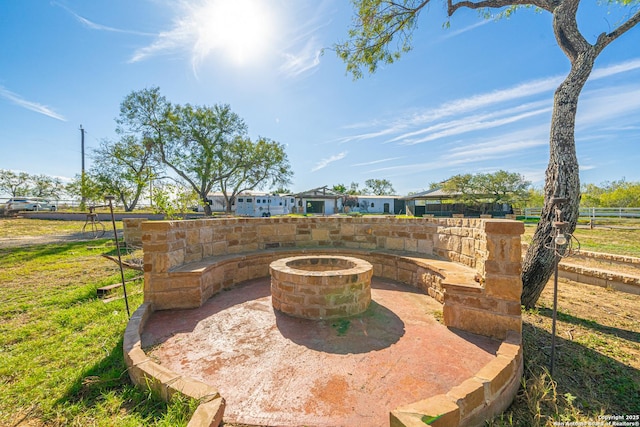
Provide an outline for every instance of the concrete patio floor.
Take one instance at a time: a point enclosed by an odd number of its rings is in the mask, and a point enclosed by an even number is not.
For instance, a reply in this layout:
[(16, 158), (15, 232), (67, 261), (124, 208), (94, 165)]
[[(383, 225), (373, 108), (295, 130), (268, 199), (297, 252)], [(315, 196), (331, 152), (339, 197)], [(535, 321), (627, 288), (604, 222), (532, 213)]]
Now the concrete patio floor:
[(271, 303), (269, 278), (250, 281), (218, 294), (197, 309), (159, 311), (152, 314), (141, 335), (143, 348), (152, 359), (175, 372), (205, 382), (218, 389), (226, 401), (224, 422), (266, 426), (389, 426), (389, 411), (397, 407), (442, 393), (470, 378), (495, 357), (500, 341), (447, 328), (436, 320), (443, 307), (424, 293), (405, 285), (375, 277), (372, 281), (372, 304), (365, 313), (346, 319), (317, 321), (294, 318), (273, 310)]

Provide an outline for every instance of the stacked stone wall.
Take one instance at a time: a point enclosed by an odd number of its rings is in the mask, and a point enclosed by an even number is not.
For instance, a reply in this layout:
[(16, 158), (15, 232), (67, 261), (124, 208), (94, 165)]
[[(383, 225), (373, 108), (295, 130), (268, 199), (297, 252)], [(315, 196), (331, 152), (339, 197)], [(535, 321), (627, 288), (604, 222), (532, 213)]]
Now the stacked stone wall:
[(481, 290), (476, 289), (453, 282), (445, 283), (445, 300), (443, 313), (446, 325), (480, 334), (492, 336), (502, 336), (502, 331), (509, 330), (521, 332), (521, 310), (520, 299), (522, 290), (521, 273), (521, 249), (520, 236), (524, 230), (523, 223), (512, 221), (490, 221), (485, 223), (483, 235), (478, 234), (475, 246), (482, 247), (483, 259), (476, 263), (483, 285)]
[(123, 227), (124, 241), (129, 247), (142, 247), (142, 223), (148, 220), (147, 218), (122, 218)]
[[(280, 218), (232, 218), (150, 222), (142, 224), (142, 231), (146, 236), (145, 244), (172, 244), (168, 249), (173, 262), (153, 271), (159, 271), (210, 257), (251, 252), (264, 249), (317, 247), (399, 251), (437, 256), (483, 270), (483, 262), (486, 257), (486, 246), (484, 242), (484, 223), (477, 219), (452, 218), (446, 219), (375, 217), (284, 217)], [(156, 247), (151, 252), (160, 252), (164, 248)]]
[[(521, 331), (520, 304), (520, 236), (524, 229), (523, 224), (515, 221), (492, 219), (447, 218), (343, 217), (281, 217), (277, 218), (231, 218), (144, 222), (141, 227), (144, 250), (145, 300), (158, 309), (197, 307), (221, 290), (245, 280), (269, 275), (268, 264), (278, 258), (304, 252), (357, 254), (374, 265), (374, 275), (400, 281), (420, 288), (444, 305), (444, 318), (447, 325), (503, 339), (508, 330)], [(450, 264), (437, 264), (443, 260)]]

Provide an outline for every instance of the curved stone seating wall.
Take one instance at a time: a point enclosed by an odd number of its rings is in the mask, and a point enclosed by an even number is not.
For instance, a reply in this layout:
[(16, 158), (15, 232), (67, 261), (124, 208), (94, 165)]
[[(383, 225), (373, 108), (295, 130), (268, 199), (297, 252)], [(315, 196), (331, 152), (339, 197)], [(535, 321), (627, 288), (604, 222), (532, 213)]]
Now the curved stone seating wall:
[(431, 426), (482, 426), (483, 420), (506, 409), (517, 392), (522, 371), (520, 293), (520, 236), (524, 230), (523, 224), (515, 221), (486, 219), (411, 219), (388, 217), (333, 217), (287, 218), (236, 218), (149, 222), (142, 223), (145, 279), (145, 303), (133, 316), (125, 336), (124, 352), (133, 383), (154, 388), (164, 397), (176, 391), (203, 401), (190, 425), (218, 425), (224, 409), (224, 400), (210, 387), (170, 372), (148, 359), (140, 347), (139, 333), (149, 312), (164, 309), (197, 307), (222, 290), (249, 279), (269, 276), (269, 264), (276, 259), (308, 253), (355, 256), (371, 262), (374, 276), (396, 280), (421, 289), (443, 304), (443, 319), (447, 326), (503, 340), (496, 358), (474, 376), (448, 392), (393, 410), (390, 415), (391, 427), (426, 425), (421, 418), (426, 415), (441, 415)]
[[(521, 331), (520, 303), (521, 285), (520, 275), (521, 261), (520, 236), (524, 230), (523, 223), (507, 220), (454, 218), (450, 219), (376, 217), (283, 217), (279, 218), (231, 218), (146, 222), (142, 223), (145, 279), (145, 301), (153, 305), (154, 310), (197, 307), (220, 290), (249, 279), (269, 276), (268, 264), (277, 258), (306, 252), (315, 253), (360, 254), (374, 266), (374, 275), (400, 281), (420, 288), (442, 303), (445, 325), (503, 340), (508, 330)], [(251, 254), (251, 262), (242, 259)]]

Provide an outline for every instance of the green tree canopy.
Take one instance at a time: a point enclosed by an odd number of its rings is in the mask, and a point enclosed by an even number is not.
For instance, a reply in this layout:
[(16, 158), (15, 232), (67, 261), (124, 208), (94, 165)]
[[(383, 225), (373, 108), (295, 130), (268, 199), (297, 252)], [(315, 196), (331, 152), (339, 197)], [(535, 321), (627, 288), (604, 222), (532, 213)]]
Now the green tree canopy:
[(260, 138), (254, 143), (248, 138), (237, 138), (229, 145), (225, 161), (217, 164), (220, 168), (215, 172), (220, 178), (216, 185), (223, 192), (227, 212), (231, 212), (231, 207), (237, 195), (243, 191), (253, 189), (259, 189), (269, 186), (283, 186), (289, 184), (292, 173), (283, 144), (264, 138)]
[(340, 183), (341, 184), (336, 184), (332, 186), (331, 190), (339, 193), (346, 194), (347, 190), (346, 186), (344, 184)]
[(136, 135), (123, 135), (119, 141), (115, 142), (105, 140), (101, 141), (99, 148), (95, 149), (93, 153), (93, 165), (89, 173), (93, 181), (99, 186), (101, 193), (115, 195), (124, 207), (125, 211), (129, 212), (134, 209), (143, 193), (148, 187), (151, 180), (157, 176), (158, 165), (152, 155), (151, 147), (144, 144)]
[(359, 183), (355, 182), (351, 182), (349, 187), (347, 188), (345, 184), (339, 183), (341, 184), (335, 184), (332, 188), (332, 190), (343, 194), (352, 195), (358, 195), (362, 194), (362, 192), (359, 188)]
[(528, 189), (531, 183), (518, 173), (512, 173), (502, 170), (492, 173), (464, 174), (456, 175), (445, 181), (442, 187), (444, 191), (454, 194), (459, 198), (466, 202), (479, 203), (483, 202), (496, 204), (501, 203), (513, 204), (520, 203), (527, 198), (529, 194)]
[(51, 199), (59, 199), (64, 192), (65, 187), (60, 178), (50, 176), (43, 174), (36, 175), (31, 175), (29, 180), (31, 184), (29, 191), (31, 196)]
[[(67, 184), (65, 186), (65, 192), (70, 196), (79, 199), (84, 199), (85, 205), (88, 201), (89, 204), (103, 204), (105, 194), (100, 184), (93, 178), (91, 174), (85, 173), (84, 175), (78, 174)], [(86, 208), (81, 204), (81, 209)]]
[(18, 196), (28, 196), (55, 199), (59, 199), (64, 191), (64, 185), (60, 179), (43, 174), (34, 175), (24, 172), (17, 172), (9, 170), (0, 169), (0, 193), (6, 193), (13, 197)]
[(4, 192), (13, 197), (18, 196), (23, 196), (28, 195), (29, 189), (30, 175), (25, 172), (16, 172), (4, 169), (0, 169), (0, 191)]
[(366, 187), (364, 191), (367, 194), (380, 195), (378, 196), (387, 195), (392, 195), (396, 192), (391, 182), (385, 179), (369, 179), (364, 182)]
[(600, 186), (593, 184), (587, 184), (583, 186), (582, 207), (640, 207), (640, 182), (628, 182), (622, 178), (622, 180), (602, 183)]
[(251, 181), (254, 185), (287, 183), (291, 172), (282, 146), (266, 139), (260, 139), (255, 145), (246, 137), (247, 127), (243, 120), (231, 110), (230, 105), (220, 104), (209, 106), (173, 105), (155, 87), (130, 93), (121, 104), (120, 115), (117, 121), (119, 133), (138, 135), (159, 159), (164, 164), (195, 192), (203, 203), (206, 215), (211, 215), (211, 208), (206, 202), (208, 194), (217, 186), (225, 190), (244, 187)]

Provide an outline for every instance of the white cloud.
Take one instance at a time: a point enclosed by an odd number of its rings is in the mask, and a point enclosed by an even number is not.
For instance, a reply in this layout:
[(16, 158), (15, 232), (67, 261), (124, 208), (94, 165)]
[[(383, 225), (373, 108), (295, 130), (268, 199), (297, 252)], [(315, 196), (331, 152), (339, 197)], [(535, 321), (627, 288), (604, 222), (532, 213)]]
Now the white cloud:
[[(482, 129), (493, 128), (549, 112), (551, 111), (550, 102), (546, 100), (524, 104), (514, 107), (507, 108), (493, 112), (463, 117), (459, 119), (439, 123), (425, 128), (402, 134), (386, 142), (397, 142), (403, 145), (412, 145), (433, 140), (444, 137), (456, 135)], [(417, 139), (413, 137), (428, 134), (427, 136)]]
[(69, 13), (78, 21), (84, 26), (90, 29), (95, 30), (112, 32), (129, 34), (147, 36), (153, 36), (156, 34), (129, 30), (125, 30), (112, 27), (96, 23), (85, 18), (79, 15), (70, 9), (66, 6), (57, 2), (54, 2), (51, 4), (61, 7)]
[(384, 173), (390, 176), (404, 176), (429, 171), (448, 169), (464, 165), (519, 156), (533, 148), (548, 145), (548, 125), (536, 125), (512, 132), (495, 135), (481, 139), (467, 139), (463, 145), (457, 143), (454, 147), (443, 153), (430, 153), (428, 162), (424, 162), (379, 168), (368, 171), (368, 173)]
[(400, 143), (403, 145), (413, 145), (462, 134), (476, 131), (490, 129), (514, 123), (518, 121), (546, 113), (551, 112), (551, 107), (526, 112), (512, 116), (487, 120), (491, 115), (484, 117), (469, 117), (453, 122), (458, 124), (455, 126), (448, 126), (448, 129), (433, 133), (422, 138), (411, 140), (407, 140)]
[(295, 53), (283, 53), (284, 63), (280, 66), (280, 71), (284, 74), (290, 77), (296, 77), (304, 73), (315, 70), (320, 63), (321, 48), (316, 38), (312, 36), (299, 51)]
[(407, 125), (400, 124), (396, 127), (390, 127), (379, 131), (375, 131), (356, 135), (344, 137), (338, 140), (339, 143), (345, 143), (362, 140), (373, 139), (378, 137), (392, 135), (407, 128)]
[(311, 172), (315, 172), (326, 167), (330, 164), (337, 161), (341, 160), (347, 156), (348, 153), (349, 152), (345, 151), (338, 154), (332, 156), (326, 159), (323, 159), (318, 162), (311, 170)]
[(288, 77), (297, 77), (312, 74), (320, 64), (320, 58), (322, 54), (322, 43), (317, 36), (321, 30), (331, 24), (331, 19), (326, 17), (331, 14), (332, 1), (323, 0), (306, 6), (301, 4), (297, 5), (291, 4), (290, 8), (294, 10), (292, 15), (295, 16), (296, 22), (283, 36), (280, 56), (284, 61), (279, 68), (280, 72)]
[(61, 121), (67, 121), (65, 117), (46, 106), (38, 103), (26, 100), (19, 95), (15, 93), (10, 91), (4, 87), (0, 85), (0, 97), (4, 98), (23, 108), (30, 110)]
[(480, 160), (484, 160), (501, 157), (506, 154), (513, 155), (520, 151), (526, 150), (532, 147), (548, 145), (548, 141), (544, 139), (518, 140), (516, 141), (505, 141), (501, 138), (497, 141), (463, 146), (455, 148), (447, 155), (443, 156), (444, 159), (449, 159), (466, 162), (472, 162)]
[(162, 32), (156, 36), (156, 40), (149, 45), (136, 50), (128, 62), (133, 63), (142, 61), (156, 55), (163, 54), (174, 53), (180, 50), (191, 42), (192, 34), (184, 28), (179, 27), (167, 32)]
[(465, 33), (472, 30), (490, 23), (494, 21), (485, 19), (477, 22), (464, 28), (457, 30), (452, 30), (452, 31), (445, 34), (442, 38), (443, 39), (448, 39)]
[[(587, 128), (591, 129), (595, 127), (600, 128), (605, 126), (610, 130), (614, 129), (617, 119), (629, 115), (637, 117), (640, 112), (640, 86), (625, 85), (614, 88), (610, 87), (605, 89), (590, 91), (585, 93), (578, 108), (578, 114), (576, 120), (576, 125), (581, 130)], [(628, 123), (623, 126), (628, 127)]]
[[(350, 125), (346, 129), (372, 129), (366, 132), (339, 138), (339, 142), (344, 143), (389, 137), (384, 143), (394, 142), (403, 145), (413, 145), (470, 132), (495, 128), (551, 112), (551, 96), (553, 92), (566, 76), (562, 75), (528, 81), (509, 88), (479, 94), (469, 97), (454, 100), (416, 114), (406, 117), (406, 113), (386, 121), (374, 120), (367, 124), (361, 123)], [(636, 110), (639, 104), (638, 87), (629, 87), (619, 93), (612, 93), (610, 88), (598, 94), (594, 92), (583, 94), (578, 112), (581, 123), (601, 124), (619, 114)], [(640, 58), (594, 70), (589, 80), (598, 80), (610, 76), (640, 69)], [(544, 94), (545, 99), (521, 105), (517, 104), (527, 98)], [(485, 112), (489, 109), (499, 105), (505, 105), (501, 111)], [(603, 111), (602, 105), (607, 105), (607, 111)], [(455, 119), (448, 121), (444, 120), (451, 117)], [(598, 97), (597, 101), (589, 100)], [(626, 98), (621, 92), (627, 93)], [(477, 111), (481, 113), (472, 114)]]
[[(484, 116), (461, 116), (477, 110), (484, 110), (494, 105), (518, 100), (541, 93), (553, 91), (560, 81), (561, 77), (554, 77), (524, 83), (511, 88), (490, 92), (452, 101), (407, 118), (401, 117), (389, 121), (382, 129), (341, 138), (340, 142), (347, 142), (370, 139), (397, 134), (401, 132), (405, 132), (385, 142), (397, 142), (405, 139), (404, 144), (414, 144), (427, 141), (446, 136), (486, 128), (495, 127), (548, 111), (547, 107), (528, 113), (523, 113), (518, 117), (506, 118), (489, 123), (481, 123), (477, 120)], [(441, 130), (440, 136), (433, 136), (411, 141), (405, 141), (408, 137), (436, 131)], [(546, 102), (548, 106), (551, 101), (540, 101), (535, 103), (524, 104), (528, 108), (532, 108)], [(414, 130), (417, 126), (424, 126), (430, 123), (436, 124), (423, 129)], [(510, 112), (522, 110), (521, 106), (509, 107)], [(453, 122), (440, 122), (449, 117), (457, 117)], [(455, 130), (451, 128), (462, 125), (468, 130)], [(476, 118), (475, 130), (469, 122)], [(371, 124), (376, 127), (380, 127), (379, 121)], [(357, 124), (360, 129), (364, 124)], [(446, 133), (444, 129), (452, 129)]]
[(359, 166), (367, 166), (376, 164), (383, 163), (391, 161), (398, 160), (405, 158), (406, 157), (392, 157), (390, 158), (381, 159), (377, 160), (368, 162), (353, 164), (352, 166), (356, 167)]
[(594, 69), (590, 76), (590, 80), (596, 80), (618, 74), (639, 69), (640, 69), (640, 58), (627, 61), (618, 64), (614, 64), (606, 67)]

